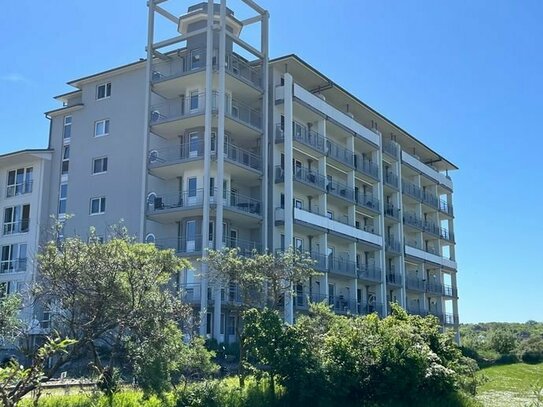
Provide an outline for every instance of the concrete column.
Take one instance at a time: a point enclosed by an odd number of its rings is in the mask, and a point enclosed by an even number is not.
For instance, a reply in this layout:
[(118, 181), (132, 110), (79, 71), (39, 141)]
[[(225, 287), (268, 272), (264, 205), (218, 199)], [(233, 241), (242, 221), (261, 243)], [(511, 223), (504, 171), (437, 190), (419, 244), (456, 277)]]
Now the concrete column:
[[(208, 0), (208, 9), (206, 39), (206, 69), (205, 78), (206, 82), (205, 97), (205, 114), (204, 119), (205, 123), (204, 138), (204, 157), (203, 198), (202, 243), (203, 257), (206, 258), (206, 251), (208, 247), (208, 236), (210, 216), (209, 212), (210, 176), (211, 152), (212, 102), (213, 92), (212, 88), (213, 84), (213, 68), (212, 64), (213, 52), (213, 0)], [(207, 333), (208, 287), (207, 265), (203, 261), (201, 264), (201, 290), (200, 333), (203, 337)], [(217, 224), (214, 228), (217, 229)]]
[[(284, 147), (285, 161), (284, 176), (285, 210), (285, 221), (284, 225), (285, 235), (285, 249), (293, 246), (293, 166), (293, 78), (289, 73), (285, 73), (284, 78), (285, 85), (284, 88), (284, 115), (285, 119), (284, 138)], [(286, 323), (293, 324), (294, 314), (292, 296), (292, 287), (285, 292), (284, 311), (284, 318)]]
[[(216, 197), (216, 218), (215, 232), (216, 249), (223, 249), (224, 232), (223, 227), (223, 208), (224, 204), (223, 199), (225, 192), (228, 198), (228, 191), (224, 191), (224, 156), (225, 126), (225, 69), (226, 47), (226, 0), (221, 0), (220, 7), (220, 21), (219, 44), (218, 66), (219, 70), (218, 90), (217, 95), (218, 99), (217, 103), (218, 109), (217, 150), (217, 163), (216, 186), (217, 190)], [(221, 290), (223, 287), (218, 286), (214, 288), (214, 308), (213, 331), (213, 336), (218, 342), (220, 339), (221, 305)]]
[[(269, 46), (268, 36), (269, 28), (269, 15), (266, 11), (262, 18), (261, 25), (261, 46), (263, 55), (262, 62), (262, 85), (264, 89), (262, 97), (262, 117), (263, 139), (261, 145), (262, 169), (263, 175), (261, 187), (262, 211), (263, 216), (262, 227), (262, 247), (264, 250), (271, 248), (271, 244), (268, 240), (270, 226), (268, 224), (268, 206), (274, 207), (270, 201), (268, 188), (270, 173), (268, 166), (270, 142), (270, 126), (268, 122), (270, 117), (269, 104), (269, 56), (268, 58)], [(273, 171), (273, 167), (270, 169)]]
[[(408, 306), (406, 288), (406, 278), (407, 270), (405, 266), (405, 244), (403, 222), (403, 212), (404, 214), (403, 206), (402, 183), (401, 158), (394, 164), (397, 171), (398, 177), (398, 185), (399, 191), (397, 195), (397, 201), (399, 212), (398, 237), (400, 244), (400, 255), (398, 263), (399, 271), (401, 274), (402, 283), (401, 292), (401, 304), (405, 309)], [(398, 157), (401, 157), (400, 145), (396, 144), (398, 151)]]
[(377, 185), (378, 198), (380, 202), (379, 231), (381, 231), (381, 235), (383, 240), (381, 248), (379, 252), (379, 261), (381, 268), (381, 283), (379, 292), (383, 306), (382, 312), (385, 317), (388, 313), (388, 309), (386, 287), (386, 259), (385, 255), (384, 212), (384, 196), (382, 162), (382, 137), (380, 133), (378, 133), (379, 139), (379, 147), (377, 151), (377, 162), (379, 166), (379, 181)]

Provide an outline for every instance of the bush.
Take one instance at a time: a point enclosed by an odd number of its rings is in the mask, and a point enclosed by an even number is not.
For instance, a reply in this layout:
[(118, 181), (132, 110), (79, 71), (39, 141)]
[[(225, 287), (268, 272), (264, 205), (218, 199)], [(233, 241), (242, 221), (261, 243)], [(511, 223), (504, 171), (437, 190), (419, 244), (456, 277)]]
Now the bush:
[(519, 352), (519, 357), (523, 362), (531, 364), (535, 364), (543, 362), (543, 339), (539, 337), (532, 337), (524, 342), (520, 347)]

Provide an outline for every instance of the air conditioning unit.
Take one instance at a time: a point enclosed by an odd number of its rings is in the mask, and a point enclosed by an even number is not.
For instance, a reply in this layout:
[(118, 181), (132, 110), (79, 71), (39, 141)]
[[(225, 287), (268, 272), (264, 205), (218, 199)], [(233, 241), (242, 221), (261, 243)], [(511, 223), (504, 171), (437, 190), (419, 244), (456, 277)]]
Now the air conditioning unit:
[(159, 110), (155, 110), (151, 112), (151, 122), (156, 122), (162, 119), (166, 118), (166, 116), (162, 114), (161, 114)]

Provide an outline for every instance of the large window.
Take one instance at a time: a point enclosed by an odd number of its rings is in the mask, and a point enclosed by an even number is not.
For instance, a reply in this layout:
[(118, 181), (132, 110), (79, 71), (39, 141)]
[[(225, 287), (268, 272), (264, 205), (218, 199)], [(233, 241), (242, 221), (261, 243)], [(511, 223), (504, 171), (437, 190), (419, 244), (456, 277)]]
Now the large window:
[(111, 84), (109, 81), (108, 83), (102, 84), (97, 86), (96, 91), (96, 99), (99, 100), (103, 99), (108, 98), (111, 96)]
[(91, 198), (90, 205), (90, 214), (93, 215), (101, 214), (105, 213), (106, 205), (106, 198), (104, 197), (99, 197), (95, 198)]
[(71, 136), (72, 116), (65, 116), (64, 119), (63, 136), (64, 140), (70, 139), (72, 137)]
[(197, 111), (199, 107), (199, 96), (198, 91), (191, 91), (190, 94), (190, 111)]
[(69, 167), (70, 149), (70, 145), (67, 145), (63, 147), (61, 171), (61, 174), (67, 174), (69, 171)]
[(97, 137), (105, 136), (109, 134), (109, 128), (110, 120), (108, 119), (103, 119), (105, 120), (100, 120), (95, 122), (95, 125), (94, 136)]
[(7, 197), (10, 197), (23, 194), (30, 193), (32, 192), (33, 174), (33, 170), (32, 166), (27, 168), (21, 168), (14, 170), (8, 171), (7, 188)]
[(5, 208), (4, 213), (3, 235), (18, 233), (24, 233), (28, 232), (29, 228), (30, 207), (29, 203), (25, 205), (21, 205), (10, 207)]
[(101, 157), (103, 158), (98, 158), (93, 160), (93, 174), (101, 174), (107, 172), (108, 166), (108, 158), (106, 157)]
[(27, 244), (12, 244), (10, 245), (1, 246), (0, 273), (19, 272), (26, 271), (27, 255)]
[(64, 183), (60, 185), (59, 204), (58, 214), (61, 215), (65, 214), (66, 212), (67, 197), (68, 185)]
[(189, 198), (194, 197), (196, 197), (197, 193), (197, 178), (195, 177), (188, 179), (188, 196)]

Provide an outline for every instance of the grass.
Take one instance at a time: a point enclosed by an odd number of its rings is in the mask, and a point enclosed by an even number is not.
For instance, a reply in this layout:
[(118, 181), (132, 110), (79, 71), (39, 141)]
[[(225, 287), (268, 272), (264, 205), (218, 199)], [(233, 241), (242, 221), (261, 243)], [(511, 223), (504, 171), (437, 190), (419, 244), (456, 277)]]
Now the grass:
[(487, 380), (479, 387), (477, 399), (482, 402), (484, 406), (501, 407), (523, 407), (535, 405), (534, 386), (538, 383), (543, 386), (543, 364), (531, 365), (520, 363), (517, 364), (494, 366), (483, 369), (478, 373)]

